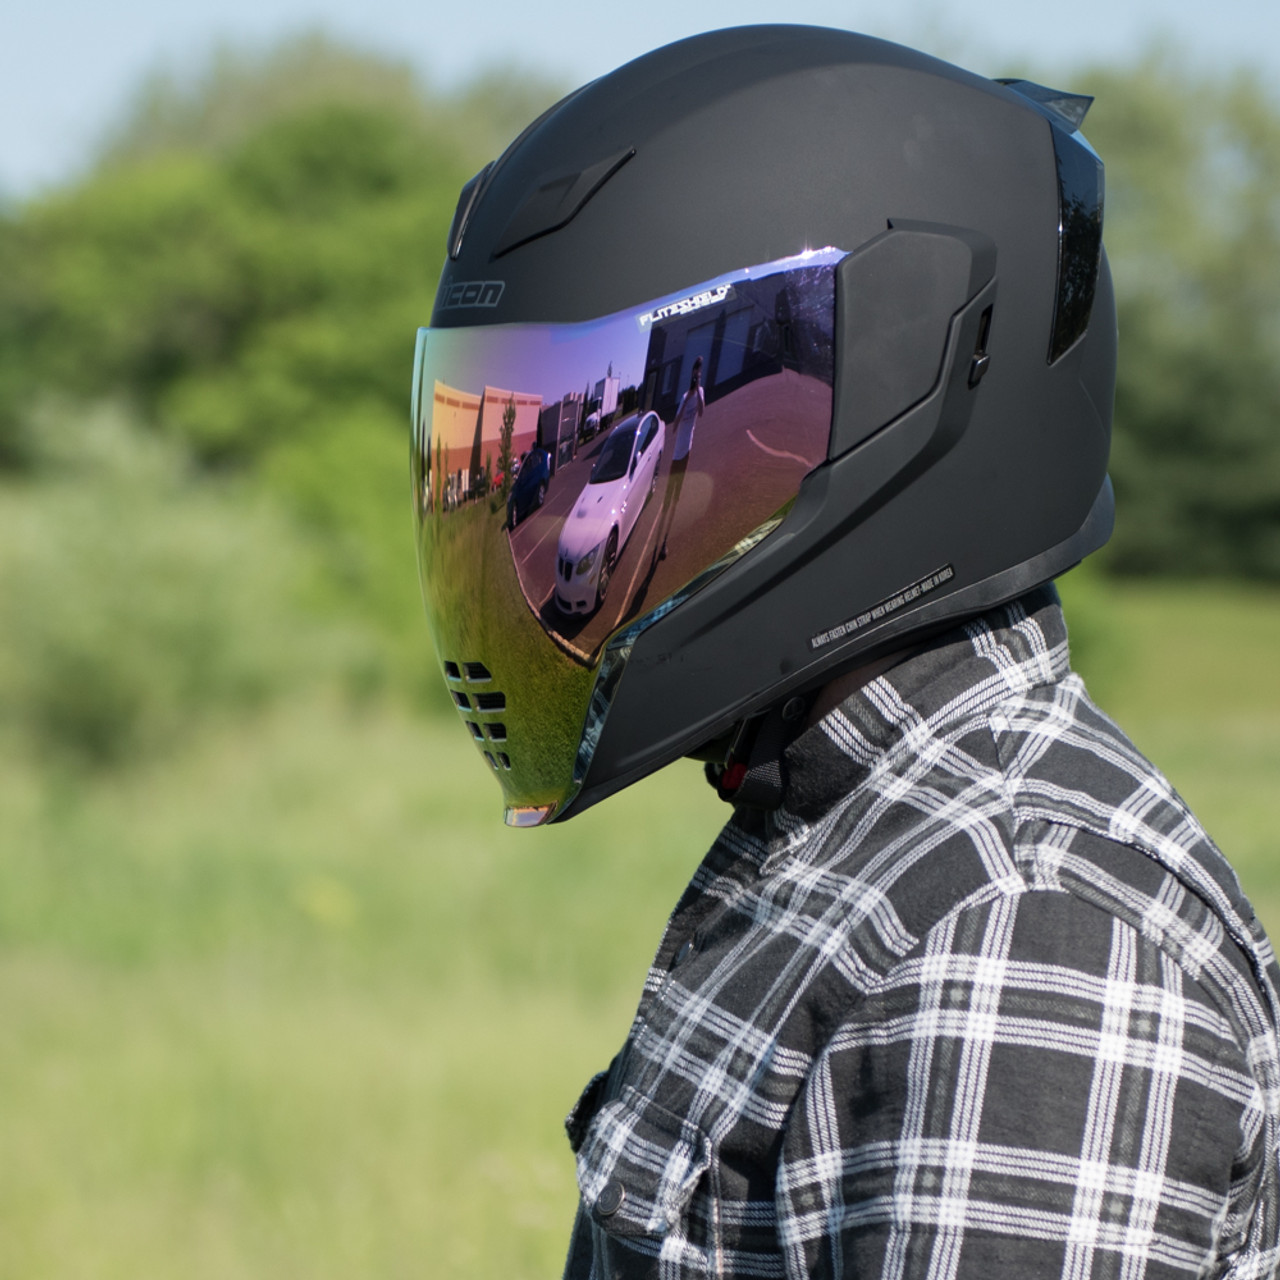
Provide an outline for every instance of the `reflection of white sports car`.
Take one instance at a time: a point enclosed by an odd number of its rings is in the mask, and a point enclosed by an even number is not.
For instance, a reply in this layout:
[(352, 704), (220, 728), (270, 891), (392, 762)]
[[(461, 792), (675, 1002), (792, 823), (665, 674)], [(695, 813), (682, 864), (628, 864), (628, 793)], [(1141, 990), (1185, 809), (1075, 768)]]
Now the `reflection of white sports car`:
[(590, 612), (604, 599), (617, 558), (625, 546), (648, 497), (655, 485), (663, 444), (663, 424), (655, 412), (631, 415), (612, 429), (595, 461), (587, 484), (565, 520), (559, 537), (554, 600), (563, 612)]

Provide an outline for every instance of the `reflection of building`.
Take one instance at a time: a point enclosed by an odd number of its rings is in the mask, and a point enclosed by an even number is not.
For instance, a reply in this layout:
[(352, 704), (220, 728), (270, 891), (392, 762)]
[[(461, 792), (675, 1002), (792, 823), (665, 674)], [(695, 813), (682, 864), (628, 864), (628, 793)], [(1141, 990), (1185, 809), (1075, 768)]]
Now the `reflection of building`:
[(451, 509), (461, 503), (483, 495), (494, 480), (501, 451), (501, 436), (508, 417), (511, 429), (511, 458), (516, 459), (535, 442), (542, 397), (486, 386), (481, 396), (435, 381), (429, 428), (425, 436), (427, 455), (424, 459), (424, 474), (429, 476), (435, 501), (442, 509)]
[(539, 417), (538, 444), (550, 454), (552, 472), (575, 456), (578, 432), (583, 416), (583, 398), (581, 393), (565, 393), (562, 399), (542, 409)]
[(469, 490), (471, 444), (479, 419), (482, 397), (447, 386), (438, 380), (434, 384), (433, 400), (424, 438), (427, 452), (424, 469), (431, 485), (431, 497), (437, 508), (452, 509), (461, 500), (460, 495)]
[[(789, 368), (832, 383), (831, 291), (834, 287), (832, 267), (798, 268), (756, 280), (737, 281), (724, 305), (683, 315), (654, 326), (647, 350), (641, 406), (656, 409), (669, 422), (689, 384), (695, 358), (702, 356), (702, 384), (708, 404), (755, 379)], [(826, 289), (819, 285), (819, 275), (827, 274)]]

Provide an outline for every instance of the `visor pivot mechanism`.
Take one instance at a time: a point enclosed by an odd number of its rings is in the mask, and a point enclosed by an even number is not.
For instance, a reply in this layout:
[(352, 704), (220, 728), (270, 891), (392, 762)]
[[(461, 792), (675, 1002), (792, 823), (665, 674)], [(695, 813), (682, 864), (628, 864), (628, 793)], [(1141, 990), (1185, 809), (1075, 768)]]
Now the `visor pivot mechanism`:
[(990, 357), (987, 350), (993, 311), (993, 307), (987, 307), (983, 312), (980, 320), (978, 337), (968, 376), (968, 385), (970, 389), (975, 388), (986, 374), (990, 364)]

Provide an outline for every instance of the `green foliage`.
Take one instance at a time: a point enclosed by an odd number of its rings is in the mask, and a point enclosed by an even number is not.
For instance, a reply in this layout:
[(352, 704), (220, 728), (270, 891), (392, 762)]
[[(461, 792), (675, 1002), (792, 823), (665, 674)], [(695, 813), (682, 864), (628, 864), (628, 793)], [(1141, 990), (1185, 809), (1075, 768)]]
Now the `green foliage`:
[(315, 552), (278, 508), (231, 485), (194, 480), (173, 448), (143, 434), (117, 413), (101, 408), (92, 414), (48, 411), (41, 416), (42, 479), (0, 484), (0, 719), (8, 735), (62, 764), (109, 765), (171, 747), (207, 720), (255, 710), (290, 690), (337, 680), (354, 689), (367, 682), (365, 671), (387, 661), (376, 635), (307, 615), (303, 598), (307, 583), (319, 576)]
[(215, 48), (194, 77), (187, 67), (180, 72), (158, 69), (143, 80), (121, 120), (109, 131), (101, 160), (105, 166), (130, 165), (167, 153), (221, 153), (233, 148), (258, 132), (265, 123), (341, 103), (411, 119), (424, 117), (422, 89), (409, 65), (336, 44), (321, 33), (313, 31), (260, 51), (225, 44)]
[(501, 488), (501, 496), (504, 504), (509, 496), (512, 484), (511, 470), (513, 459), (512, 443), (516, 413), (513, 397), (509, 399), (503, 413), (500, 434), (500, 448), (497, 465), (502, 477)]
[(448, 95), (431, 90), (406, 63), (337, 43), (319, 31), (294, 37), (262, 50), (223, 45), (213, 51), (202, 71), (156, 71), (143, 82), (124, 116), (110, 134), (102, 157), (104, 166), (128, 165), (166, 153), (225, 153), (255, 134), (268, 122), (340, 104), (395, 117), (444, 142), (473, 170), (496, 156), (533, 119), (564, 92), (564, 86), (519, 67), (493, 66)]
[(1280, 109), (1268, 87), (1247, 73), (1212, 80), (1194, 74), (1167, 53), (1156, 53), (1136, 68), (1114, 68), (1083, 77), (1083, 86), (1097, 97), (1086, 131), (1107, 163), (1106, 237), (1118, 291), (1120, 351), (1112, 470), (1119, 511), (1116, 535), (1106, 563), (1123, 572), (1230, 575), (1280, 580), (1280, 214)]
[[(235, 593), (210, 595), (204, 617), (183, 592), (182, 557), (190, 555), (192, 579), (219, 570), (199, 559), (207, 552), (228, 570), (239, 555), (257, 572), (245, 540), (265, 509), (278, 526), (270, 539), (298, 552), (292, 570), (272, 560), (281, 594), (305, 598), (310, 612), (260, 614), (303, 635), (324, 616), (360, 619), (378, 635), (375, 657), (334, 674), (371, 692), (390, 681), (400, 696), (440, 706), (418, 598), (406, 479), (404, 422), (415, 329), (429, 317), (447, 228), (462, 182), (506, 140), (511, 117), (535, 114), (552, 94), (525, 76), (472, 86), (448, 100), (424, 90), (403, 66), (309, 37), (256, 56), (223, 50), (189, 87), (159, 76), (148, 84), (96, 170), (78, 183), (0, 218), (0, 475), (26, 476), (22, 502), (49, 563), (24, 571), (28, 596), (44, 574), (51, 584), (45, 630), (22, 641), (37, 671), (17, 719), (43, 740), (73, 741), (84, 758), (110, 760), (172, 733), (172, 723), (238, 697), (239, 677), (208, 675), (198, 693), (189, 686), (207, 645), (225, 645), (243, 624), (237, 650), (272, 649), (253, 608), (237, 609)], [(184, 472), (182, 494), (123, 483), (111, 469), (80, 468), (72, 491), (49, 471), (52, 435), (79, 419), (92, 436), (106, 400), (168, 447), (166, 465)], [(172, 590), (175, 633), (164, 639), (117, 586), (132, 571), (157, 613)], [(95, 557), (45, 529), (74, 530), (112, 564), (91, 570)], [(206, 512), (208, 529), (196, 535), (193, 515), (173, 526), (169, 509)], [(305, 583), (287, 580), (304, 560)]]
[(279, 496), (303, 522), (308, 542), (322, 567), (308, 598), (324, 617), (355, 616), (371, 626), (380, 640), (378, 662), (365, 671), (369, 693), (388, 685), (397, 696), (434, 710), (452, 710), (426, 633), (417, 576), (410, 498), (401, 416), (391, 414), (385, 405), (373, 403), (354, 407), (349, 415), (319, 423), (312, 434), (283, 443), (264, 460), (260, 475), (267, 493)]
[(18, 280), (0, 286), (0, 313), (18, 313), (0, 387), (10, 393), (0, 412), (10, 423), (21, 417), (27, 397), (48, 386), (86, 397), (127, 394), (149, 420), (180, 439), (209, 464), (252, 464), (270, 445), (372, 397), (402, 414), (413, 331), (429, 315), (438, 261), (423, 245), (442, 242), (465, 167), (425, 135), (394, 115), (330, 104), (269, 123), (224, 156), (162, 154), (131, 167), (112, 167), (80, 187), (36, 205), (7, 230), (14, 256), (29, 264)]

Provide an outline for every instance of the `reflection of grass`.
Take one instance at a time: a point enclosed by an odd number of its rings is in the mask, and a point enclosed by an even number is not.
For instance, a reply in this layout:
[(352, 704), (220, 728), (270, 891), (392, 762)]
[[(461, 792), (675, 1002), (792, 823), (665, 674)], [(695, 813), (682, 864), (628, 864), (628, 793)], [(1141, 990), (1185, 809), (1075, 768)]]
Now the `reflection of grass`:
[[(549, 799), (567, 785), (595, 674), (566, 657), (546, 634), (524, 600), (513, 562), (508, 537), (503, 527), (505, 510), (492, 511), (488, 503), (480, 500), (442, 516), (429, 516), (424, 526), (424, 545), (429, 548), (427, 564), (437, 566), (440, 613), (459, 620), (452, 636), (457, 650), (443, 655), (454, 661), (472, 661), (483, 655), (494, 677), (494, 687), (506, 692), (509, 711), (503, 718), (512, 737), (508, 750), (513, 761), (513, 773), (526, 791), (521, 803), (536, 803), (540, 794)], [(483, 582), (487, 597), (479, 598)]]
[[(573, 1164), (559, 1124), (580, 1086), (620, 1045), (665, 917), (725, 812), (687, 762), (560, 826), (521, 834), (503, 829), (488, 771), (462, 749), (458, 724), (412, 722), (373, 703), (356, 712), (316, 698), (279, 706), (254, 725), (210, 730), (167, 757), (97, 782), (40, 772), (17, 752), (0, 760), (0, 1215), (0, 1275), (246, 1277), (455, 1276), (473, 1280), (520, 1280), (559, 1274), (574, 1202)], [(1095, 602), (1096, 639), (1084, 671), (1105, 705), (1168, 772), (1236, 862), (1266, 921), (1280, 930), (1280, 879), (1274, 853), (1280, 790), (1280, 598), (1237, 591), (1102, 587)], [(1108, 668), (1106, 628), (1121, 627), (1128, 661)]]

